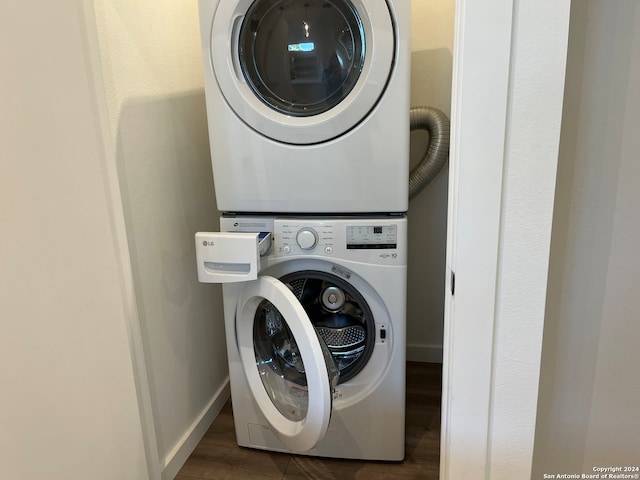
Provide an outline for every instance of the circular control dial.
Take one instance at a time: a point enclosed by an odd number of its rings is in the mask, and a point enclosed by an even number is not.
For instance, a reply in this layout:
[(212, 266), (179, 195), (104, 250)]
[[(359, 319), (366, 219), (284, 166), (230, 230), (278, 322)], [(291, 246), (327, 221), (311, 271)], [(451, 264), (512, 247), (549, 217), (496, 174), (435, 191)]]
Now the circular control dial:
[(296, 240), (299, 247), (304, 250), (308, 250), (312, 249), (317, 245), (318, 241), (318, 236), (315, 230), (311, 228), (306, 227), (299, 230), (296, 236)]

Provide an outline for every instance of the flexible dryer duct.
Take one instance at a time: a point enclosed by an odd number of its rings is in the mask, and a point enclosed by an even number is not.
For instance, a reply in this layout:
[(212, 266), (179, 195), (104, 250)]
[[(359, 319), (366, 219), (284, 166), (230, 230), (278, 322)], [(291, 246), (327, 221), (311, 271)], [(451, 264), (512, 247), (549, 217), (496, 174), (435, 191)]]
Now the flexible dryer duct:
[(416, 197), (436, 176), (447, 162), (449, 150), (449, 137), (450, 125), (449, 120), (445, 114), (436, 108), (430, 107), (413, 107), (410, 111), (410, 130), (422, 129), (427, 131), (429, 135), (429, 144), (426, 152), (420, 163), (410, 171), (409, 186), (409, 201)]

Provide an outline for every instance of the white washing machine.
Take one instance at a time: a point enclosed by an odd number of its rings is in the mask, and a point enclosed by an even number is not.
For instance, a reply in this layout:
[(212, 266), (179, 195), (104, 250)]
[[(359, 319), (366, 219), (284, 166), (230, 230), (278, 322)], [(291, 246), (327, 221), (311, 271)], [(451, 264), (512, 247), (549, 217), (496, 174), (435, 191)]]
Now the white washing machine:
[(207, 109), (217, 204), (223, 212), (289, 212), (318, 213), (405, 212), (408, 207), (410, 57), (410, 0), (199, 0)]
[[(380, 460), (401, 460), (404, 456), (405, 371), (406, 221), (405, 216), (335, 218), (331, 219), (228, 216), (221, 218), (221, 234), (196, 234), (199, 279), (204, 282), (223, 282), (224, 311), (234, 417), (238, 444), (247, 447), (320, 456)], [(264, 235), (268, 244), (258, 245)]]

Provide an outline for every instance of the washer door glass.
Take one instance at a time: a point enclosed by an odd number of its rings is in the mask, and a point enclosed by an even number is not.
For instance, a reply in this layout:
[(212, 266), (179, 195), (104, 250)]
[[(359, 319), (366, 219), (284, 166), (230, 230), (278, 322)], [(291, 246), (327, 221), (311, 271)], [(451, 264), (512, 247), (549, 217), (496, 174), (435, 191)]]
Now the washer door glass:
[(272, 277), (265, 276), (247, 284), (239, 298), (236, 314), (236, 336), (241, 359), (248, 383), (257, 405), (274, 431), (289, 449), (300, 452), (313, 448), (325, 435), (331, 414), (333, 390), (338, 382), (339, 371), (324, 341), (319, 337), (300, 303), (287, 286)]
[(256, 0), (247, 12), (240, 31), (240, 64), (247, 83), (256, 96), (268, 106), (279, 112), (295, 116), (312, 116), (329, 110), (342, 101), (353, 89), (362, 71), (365, 57), (365, 33), (362, 22), (357, 10), (349, 0), (279, 0)]

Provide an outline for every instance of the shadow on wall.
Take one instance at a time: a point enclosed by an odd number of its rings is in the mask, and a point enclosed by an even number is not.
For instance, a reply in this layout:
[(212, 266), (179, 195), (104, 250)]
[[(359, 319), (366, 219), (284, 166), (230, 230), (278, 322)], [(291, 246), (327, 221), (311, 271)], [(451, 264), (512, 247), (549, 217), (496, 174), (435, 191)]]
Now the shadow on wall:
[(203, 410), (226, 379), (227, 371), (221, 293), (219, 286), (199, 284), (197, 278), (194, 241), (194, 232), (217, 229), (217, 214), (210, 158), (204, 92), (196, 91), (179, 95), (133, 99), (124, 104), (118, 123), (117, 162), (139, 319), (141, 328), (160, 457), (166, 457), (187, 428)]
[[(411, 202), (409, 209), (409, 246), (407, 320), (408, 358), (412, 360), (442, 362), (446, 241), (448, 193), (448, 166), (445, 166), (435, 179)], [(411, 88), (411, 106), (429, 106), (438, 108), (450, 117), (452, 66), (452, 55), (448, 49), (417, 50), (412, 53)], [(425, 131), (416, 131), (411, 134), (411, 169), (419, 163), (428, 145), (429, 137)]]

